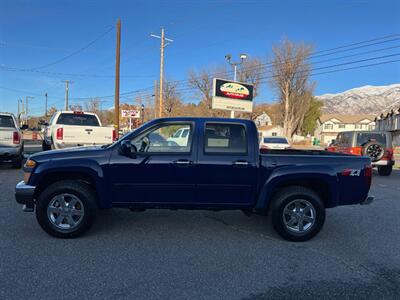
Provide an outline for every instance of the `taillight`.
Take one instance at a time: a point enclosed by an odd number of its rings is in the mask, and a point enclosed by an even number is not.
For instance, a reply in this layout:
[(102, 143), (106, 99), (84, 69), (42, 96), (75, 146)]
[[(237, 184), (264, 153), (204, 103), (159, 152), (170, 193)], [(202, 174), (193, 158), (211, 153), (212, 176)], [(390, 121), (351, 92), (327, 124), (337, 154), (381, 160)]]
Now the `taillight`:
[(370, 187), (372, 182), (372, 166), (370, 165), (366, 165), (364, 169), (364, 176), (367, 181), (368, 186)]
[(13, 144), (19, 144), (20, 142), (20, 134), (17, 132), (13, 132)]
[(386, 149), (383, 158), (382, 156), (382, 160), (391, 161), (393, 158), (393, 149), (389, 149), (391, 148), (387, 149)]
[(56, 132), (56, 139), (58, 140), (62, 140), (63, 138), (63, 128), (58, 128)]
[(112, 131), (112, 141), (116, 141), (117, 139), (117, 133), (115, 129)]
[(362, 147), (351, 147), (349, 153), (350, 151), (350, 154), (362, 156)]

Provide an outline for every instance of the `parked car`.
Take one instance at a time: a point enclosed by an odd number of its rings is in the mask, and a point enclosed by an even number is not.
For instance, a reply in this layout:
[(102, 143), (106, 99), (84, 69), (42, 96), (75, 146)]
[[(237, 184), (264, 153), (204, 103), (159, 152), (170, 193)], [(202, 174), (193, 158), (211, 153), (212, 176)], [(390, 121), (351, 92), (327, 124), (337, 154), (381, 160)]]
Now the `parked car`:
[(188, 127), (186, 128), (180, 128), (170, 137), (166, 140), (169, 141), (174, 142), (181, 146), (187, 144), (187, 142), (189, 135), (190, 128)]
[(62, 111), (54, 113), (53, 115), (44, 131), (44, 137), (42, 147), (44, 151), (52, 149), (61, 149), (71, 147), (93, 145), (100, 145), (109, 144), (116, 140), (117, 136), (116, 131), (113, 127), (102, 127), (100, 120), (96, 114), (78, 111)]
[[(24, 166), (24, 180), (17, 184), (15, 193), (16, 201), (24, 206), (24, 211), (35, 211), (38, 222), (47, 233), (56, 237), (69, 238), (80, 236), (93, 224), (97, 208), (119, 207), (139, 211), (158, 208), (169, 209), (242, 210), (247, 216), (254, 213), (263, 215), (270, 214), (275, 229), (283, 238), (294, 241), (307, 241), (320, 232), (325, 220), (325, 209), (341, 205), (368, 204), (374, 198), (368, 195), (371, 183), (371, 166), (369, 158), (322, 151), (289, 150), (285, 151), (259, 149), (257, 128), (251, 120), (211, 118), (166, 118), (151, 121), (109, 146), (83, 147), (72, 149), (38, 153), (31, 156)], [(189, 128), (187, 144), (182, 145), (160, 142), (159, 136), (166, 136), (176, 127)]]
[(378, 174), (384, 176), (389, 176), (395, 163), (393, 153), (392, 137), (390, 132), (348, 131), (350, 132), (343, 132), (338, 134), (334, 144), (330, 145), (326, 150), (333, 152), (337, 152), (370, 157), (373, 167), (377, 167)]
[(265, 136), (267, 137), (262, 137), (262, 138), (260, 142), (260, 148), (271, 149), (278, 149), (282, 150), (287, 149), (291, 147), (286, 137), (272, 136)]
[(0, 162), (11, 162), (14, 168), (21, 168), (23, 159), (23, 150), (24, 146), (22, 138), (22, 134), (20, 128), (18, 127), (18, 123), (13, 114), (9, 113), (0, 113)]

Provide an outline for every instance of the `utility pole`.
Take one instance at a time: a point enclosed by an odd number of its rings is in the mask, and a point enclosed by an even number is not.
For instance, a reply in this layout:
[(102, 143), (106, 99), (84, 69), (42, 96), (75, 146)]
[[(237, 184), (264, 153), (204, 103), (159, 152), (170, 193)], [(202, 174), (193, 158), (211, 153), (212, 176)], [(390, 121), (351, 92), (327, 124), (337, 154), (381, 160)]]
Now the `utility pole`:
[(25, 111), (26, 120), (26, 124), (28, 124), (28, 100), (30, 99), (34, 99), (34, 97), (30, 96), (26, 96)]
[(46, 91), (45, 96), (45, 114), (44, 114), (46, 118), (47, 116), (47, 109), (48, 97), (47, 99), (48, 96)]
[(119, 136), (119, 111), (120, 113), (119, 104), (120, 82), (120, 54), (121, 32), (121, 22), (119, 18), (117, 21), (116, 42), (116, 55), (115, 76), (115, 102), (114, 107), (115, 119), (115, 123), (116, 127), (117, 137)]
[(18, 99), (18, 115), (17, 113), (18, 122), (20, 122), (20, 101), (22, 100)]
[(68, 100), (69, 100), (68, 98), (69, 94), (68, 96), (69, 90), (69, 83), (73, 83), (73, 82), (69, 80), (66, 80), (62, 82), (65, 82), (65, 110), (68, 110)]
[(159, 117), (162, 117), (163, 105), (163, 79), (164, 59), (164, 48), (170, 43), (165, 43), (165, 41), (172, 42), (173, 42), (173, 40), (165, 37), (164, 28), (161, 28), (161, 36), (151, 34), (151, 37), (159, 38), (161, 42), (160, 49), (160, 73), (159, 92)]

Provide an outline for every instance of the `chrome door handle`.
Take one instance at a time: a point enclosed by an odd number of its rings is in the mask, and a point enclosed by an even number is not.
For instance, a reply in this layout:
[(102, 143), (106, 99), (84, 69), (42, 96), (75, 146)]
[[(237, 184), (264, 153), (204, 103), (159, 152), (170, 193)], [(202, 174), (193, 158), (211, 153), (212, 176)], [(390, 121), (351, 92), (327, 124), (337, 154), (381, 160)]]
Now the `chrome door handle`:
[(189, 160), (176, 160), (178, 161), (174, 161), (174, 165), (175, 164), (179, 166), (188, 166), (192, 164), (193, 162)]
[(240, 167), (247, 167), (249, 164), (249, 162), (245, 161), (236, 161), (232, 164), (235, 166)]

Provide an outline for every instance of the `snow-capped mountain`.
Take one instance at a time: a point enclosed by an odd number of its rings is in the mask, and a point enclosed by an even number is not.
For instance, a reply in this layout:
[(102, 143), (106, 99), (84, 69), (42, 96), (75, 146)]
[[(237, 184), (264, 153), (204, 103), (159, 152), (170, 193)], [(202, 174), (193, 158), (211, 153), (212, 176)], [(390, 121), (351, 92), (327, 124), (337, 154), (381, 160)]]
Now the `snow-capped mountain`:
[(400, 107), (400, 83), (386, 86), (365, 86), (353, 89), (337, 94), (325, 94), (316, 97), (324, 102), (323, 112), (326, 113), (353, 114), (372, 114), (376, 115), (380, 113), (391, 109)]

